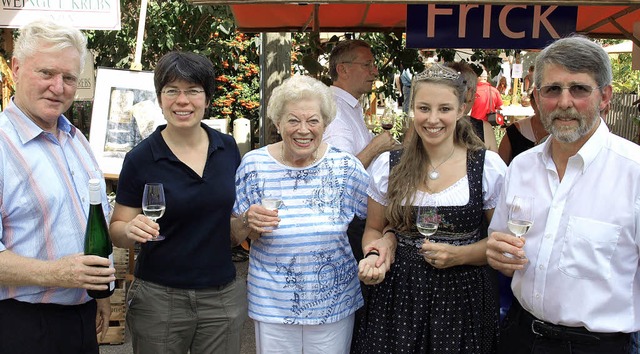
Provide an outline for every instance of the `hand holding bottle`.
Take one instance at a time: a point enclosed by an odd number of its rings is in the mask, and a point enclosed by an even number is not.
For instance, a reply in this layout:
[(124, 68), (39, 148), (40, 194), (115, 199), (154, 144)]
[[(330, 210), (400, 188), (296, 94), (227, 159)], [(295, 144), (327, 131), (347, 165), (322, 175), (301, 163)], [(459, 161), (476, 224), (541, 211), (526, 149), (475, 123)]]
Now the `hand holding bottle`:
[[(102, 197), (100, 180), (92, 178), (89, 182), (89, 192), (90, 204), (89, 213), (85, 235), (84, 250), (85, 255), (92, 255), (102, 257), (110, 262), (103, 267), (110, 267), (113, 263), (113, 251), (104, 213), (102, 208), (101, 197)], [(88, 288), (88, 295), (96, 299), (109, 297), (113, 294), (115, 287), (115, 282), (109, 282), (109, 286), (105, 290), (101, 285), (98, 289), (92, 288)], [(95, 260), (99, 264), (105, 261)], [(91, 258), (85, 261), (90, 262)], [(85, 264), (89, 266), (92, 264)]]
[(93, 255), (84, 255), (80, 253), (66, 256), (50, 262), (43, 262), (43, 268), (37, 271), (41, 274), (47, 275), (47, 279), (42, 280), (40, 285), (45, 286), (69, 288), (83, 288), (89, 290), (104, 290), (109, 288), (111, 283), (115, 281), (115, 270), (110, 259)]

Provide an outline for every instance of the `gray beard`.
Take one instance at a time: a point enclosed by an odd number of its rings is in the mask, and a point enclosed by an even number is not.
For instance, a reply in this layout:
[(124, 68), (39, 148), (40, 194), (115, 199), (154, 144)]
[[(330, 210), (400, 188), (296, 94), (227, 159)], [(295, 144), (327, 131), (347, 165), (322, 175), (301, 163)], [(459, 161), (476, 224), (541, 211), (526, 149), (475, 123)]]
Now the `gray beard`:
[(577, 141), (581, 138), (587, 135), (596, 125), (599, 121), (599, 117), (595, 117), (590, 123), (587, 119), (581, 119), (577, 120), (579, 124), (577, 128), (573, 129), (568, 129), (556, 128), (553, 123), (555, 115), (552, 112), (550, 119), (543, 122), (546, 130), (556, 139), (561, 142), (568, 143), (572, 143)]

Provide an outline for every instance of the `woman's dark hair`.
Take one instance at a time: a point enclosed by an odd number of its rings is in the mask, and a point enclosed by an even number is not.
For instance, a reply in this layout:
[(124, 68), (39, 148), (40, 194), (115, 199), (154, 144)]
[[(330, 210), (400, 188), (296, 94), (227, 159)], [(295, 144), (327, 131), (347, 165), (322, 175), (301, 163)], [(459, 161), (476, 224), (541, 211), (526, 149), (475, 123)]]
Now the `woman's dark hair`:
[(185, 52), (173, 51), (162, 56), (158, 62), (154, 71), (154, 83), (159, 102), (162, 89), (169, 83), (179, 80), (183, 80), (190, 83), (201, 85), (205, 93), (207, 101), (211, 101), (215, 86), (215, 78), (214, 67), (211, 61), (203, 55), (191, 52)]

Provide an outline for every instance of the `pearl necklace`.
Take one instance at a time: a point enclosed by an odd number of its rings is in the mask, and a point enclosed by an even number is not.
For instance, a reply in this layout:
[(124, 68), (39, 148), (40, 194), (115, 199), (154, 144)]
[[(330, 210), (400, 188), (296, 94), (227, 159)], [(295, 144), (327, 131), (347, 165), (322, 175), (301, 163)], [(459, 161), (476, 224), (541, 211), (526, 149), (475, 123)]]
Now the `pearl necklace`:
[(440, 167), (452, 157), (454, 153), (455, 149), (455, 144), (449, 156), (443, 161), (435, 167), (433, 165), (430, 160), (429, 162), (430, 166), (431, 166), (432, 170), (428, 175), (429, 179), (433, 180), (437, 180), (439, 177), (439, 172), (436, 170)]
[(301, 168), (309, 166), (314, 164), (317, 160), (318, 150), (320, 147), (314, 151), (314, 154), (312, 162), (306, 165), (302, 166), (294, 166), (290, 164), (285, 160), (284, 155), (284, 144), (283, 142), (281, 146), (280, 157), (281, 161), (284, 165), (292, 167)]

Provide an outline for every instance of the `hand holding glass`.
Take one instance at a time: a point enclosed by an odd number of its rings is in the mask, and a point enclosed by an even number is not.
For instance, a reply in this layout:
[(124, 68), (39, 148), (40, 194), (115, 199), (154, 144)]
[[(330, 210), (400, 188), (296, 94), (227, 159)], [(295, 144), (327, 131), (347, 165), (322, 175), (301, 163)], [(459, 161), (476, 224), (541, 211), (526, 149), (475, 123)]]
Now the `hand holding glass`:
[[(280, 185), (278, 182), (276, 188), (271, 189), (267, 190), (266, 187), (267, 182), (263, 182), (262, 189), (262, 193), (261, 204), (264, 208), (275, 211), (282, 207), (283, 203), (282, 198), (280, 187)], [(262, 228), (269, 231), (271, 231), (277, 227), (267, 226)]]
[[(155, 222), (164, 214), (166, 207), (164, 191), (162, 183), (147, 183), (144, 188), (142, 204), (142, 209), (145, 216)], [(159, 235), (150, 239), (149, 241), (159, 241), (165, 239), (164, 235)]]
[[(533, 224), (533, 217), (534, 197), (525, 197), (516, 195), (513, 199), (509, 211), (507, 226), (512, 233), (517, 237), (521, 237), (529, 231)], [(505, 253), (503, 254), (509, 258), (513, 258), (513, 254)]]
[[(419, 232), (425, 237), (425, 241), (429, 240), (429, 237), (436, 233), (438, 226), (439, 222), (439, 218), (436, 206), (419, 206), (418, 209), (416, 219), (416, 226)], [(418, 253), (422, 254), (421, 249)]]

